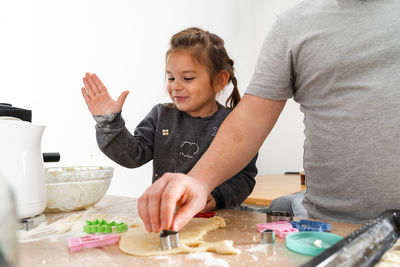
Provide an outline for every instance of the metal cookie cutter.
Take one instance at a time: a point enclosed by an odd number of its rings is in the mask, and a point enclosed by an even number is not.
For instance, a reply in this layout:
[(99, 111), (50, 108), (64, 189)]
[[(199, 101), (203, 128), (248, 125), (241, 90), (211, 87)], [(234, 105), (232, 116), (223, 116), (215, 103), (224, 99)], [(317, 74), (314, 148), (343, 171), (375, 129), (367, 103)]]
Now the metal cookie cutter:
[(160, 241), (162, 250), (168, 250), (173, 248), (177, 248), (180, 246), (179, 237), (179, 232), (177, 232), (169, 230), (162, 230), (162, 232), (160, 234)]
[(268, 211), (266, 215), (267, 223), (282, 221), (286, 221), (290, 223), (293, 219), (292, 213), (291, 215), (290, 213), (283, 211), (270, 211), (269, 213)]
[(286, 221), (277, 221), (279, 222), (266, 223), (262, 224), (258, 224), (256, 225), (257, 231), (261, 231), (260, 232), (265, 229), (267, 229), (275, 231), (275, 235), (279, 236), (281, 238), (286, 238), (286, 235), (294, 232), (298, 232), (298, 229), (294, 228), (293, 228), (292, 224)]
[(261, 238), (260, 237), (261, 244), (268, 244), (275, 243), (275, 233), (274, 231), (269, 229), (265, 229), (260, 232)]

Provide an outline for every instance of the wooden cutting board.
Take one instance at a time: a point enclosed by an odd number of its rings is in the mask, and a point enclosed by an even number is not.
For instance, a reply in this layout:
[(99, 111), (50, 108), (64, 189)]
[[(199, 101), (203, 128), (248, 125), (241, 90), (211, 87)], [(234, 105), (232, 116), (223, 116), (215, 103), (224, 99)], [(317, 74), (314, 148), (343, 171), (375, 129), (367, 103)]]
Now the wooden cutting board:
[(269, 206), (272, 200), (285, 195), (288, 195), (299, 192), (306, 189), (306, 185), (301, 185), (300, 175), (269, 174), (267, 175), (260, 175), (256, 177), (256, 184), (252, 192), (244, 202), (244, 203), (249, 204), (263, 206)]

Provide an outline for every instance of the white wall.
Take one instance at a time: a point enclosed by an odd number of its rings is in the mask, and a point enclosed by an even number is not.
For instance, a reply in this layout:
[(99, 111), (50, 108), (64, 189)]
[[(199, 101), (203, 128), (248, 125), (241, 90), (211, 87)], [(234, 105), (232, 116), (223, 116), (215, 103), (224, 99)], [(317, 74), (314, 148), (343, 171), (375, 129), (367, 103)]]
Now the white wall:
[[(81, 96), (82, 77), (87, 72), (96, 72), (106, 85), (112, 97), (116, 97), (127, 88), (130, 92), (124, 106), (123, 115), (131, 131), (156, 103), (168, 101), (164, 86), (164, 56), (170, 36), (181, 29), (191, 26), (198, 26), (216, 33), (225, 39), (227, 50), (235, 61), (240, 90), (243, 94), (252, 74), (257, 56), (264, 36), (276, 13), (294, 2), (294, 0), (268, 1), (255, 0), (249, 1), (211, 0), (193, 1), (183, 0), (123, 1), (87, 0), (83, 1), (17, 0), (18, 1), (0, 1), (0, 101), (33, 110), (33, 123), (47, 125), (42, 142), (42, 152), (60, 152), (62, 160), (58, 163), (46, 163), (46, 166), (91, 165), (109, 165), (115, 167), (114, 178), (108, 193), (138, 197), (151, 182), (151, 163), (137, 169), (126, 169), (114, 163), (101, 153), (96, 144), (93, 120)], [(258, 164), (260, 174), (279, 173), (289, 170), (298, 171), (302, 165), (302, 148), (303, 136), (302, 116), (297, 105), (290, 100), (276, 126), (261, 149)]]

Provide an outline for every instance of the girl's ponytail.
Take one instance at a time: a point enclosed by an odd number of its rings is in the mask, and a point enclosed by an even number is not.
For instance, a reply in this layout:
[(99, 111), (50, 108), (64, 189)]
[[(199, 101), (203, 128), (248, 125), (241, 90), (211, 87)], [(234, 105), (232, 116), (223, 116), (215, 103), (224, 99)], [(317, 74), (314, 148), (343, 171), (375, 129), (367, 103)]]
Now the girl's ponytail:
[(225, 102), (225, 106), (233, 109), (234, 108), (235, 108), (241, 99), (241, 98), (237, 85), (237, 80), (233, 73), (230, 78), (230, 79), (233, 85), (233, 89), (232, 92)]

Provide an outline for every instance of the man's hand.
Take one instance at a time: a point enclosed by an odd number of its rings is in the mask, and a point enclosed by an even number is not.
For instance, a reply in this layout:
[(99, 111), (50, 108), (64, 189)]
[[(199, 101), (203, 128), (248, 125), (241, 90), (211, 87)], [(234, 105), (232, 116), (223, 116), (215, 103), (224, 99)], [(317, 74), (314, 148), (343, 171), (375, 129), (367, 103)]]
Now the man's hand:
[[(138, 212), (145, 225), (147, 231), (154, 232), (158, 232), (163, 229), (170, 229), (178, 231), (185, 225), (199, 212), (205, 208), (210, 189), (209, 190), (208, 185), (193, 178), (187, 175), (179, 173), (166, 173), (148, 188), (138, 200)], [(174, 215), (175, 207), (179, 208)]]
[(213, 196), (211, 195), (213, 194), (209, 194), (208, 196), (206, 205), (204, 209), (205, 211), (209, 211), (215, 209), (216, 205), (216, 202)]
[(127, 96), (129, 92), (125, 91), (120, 95), (117, 101), (114, 101), (110, 96), (106, 88), (96, 74), (91, 74), (87, 73), (83, 79), (84, 87), (81, 88), (82, 94), (89, 109), (92, 115), (107, 115), (120, 112)]

